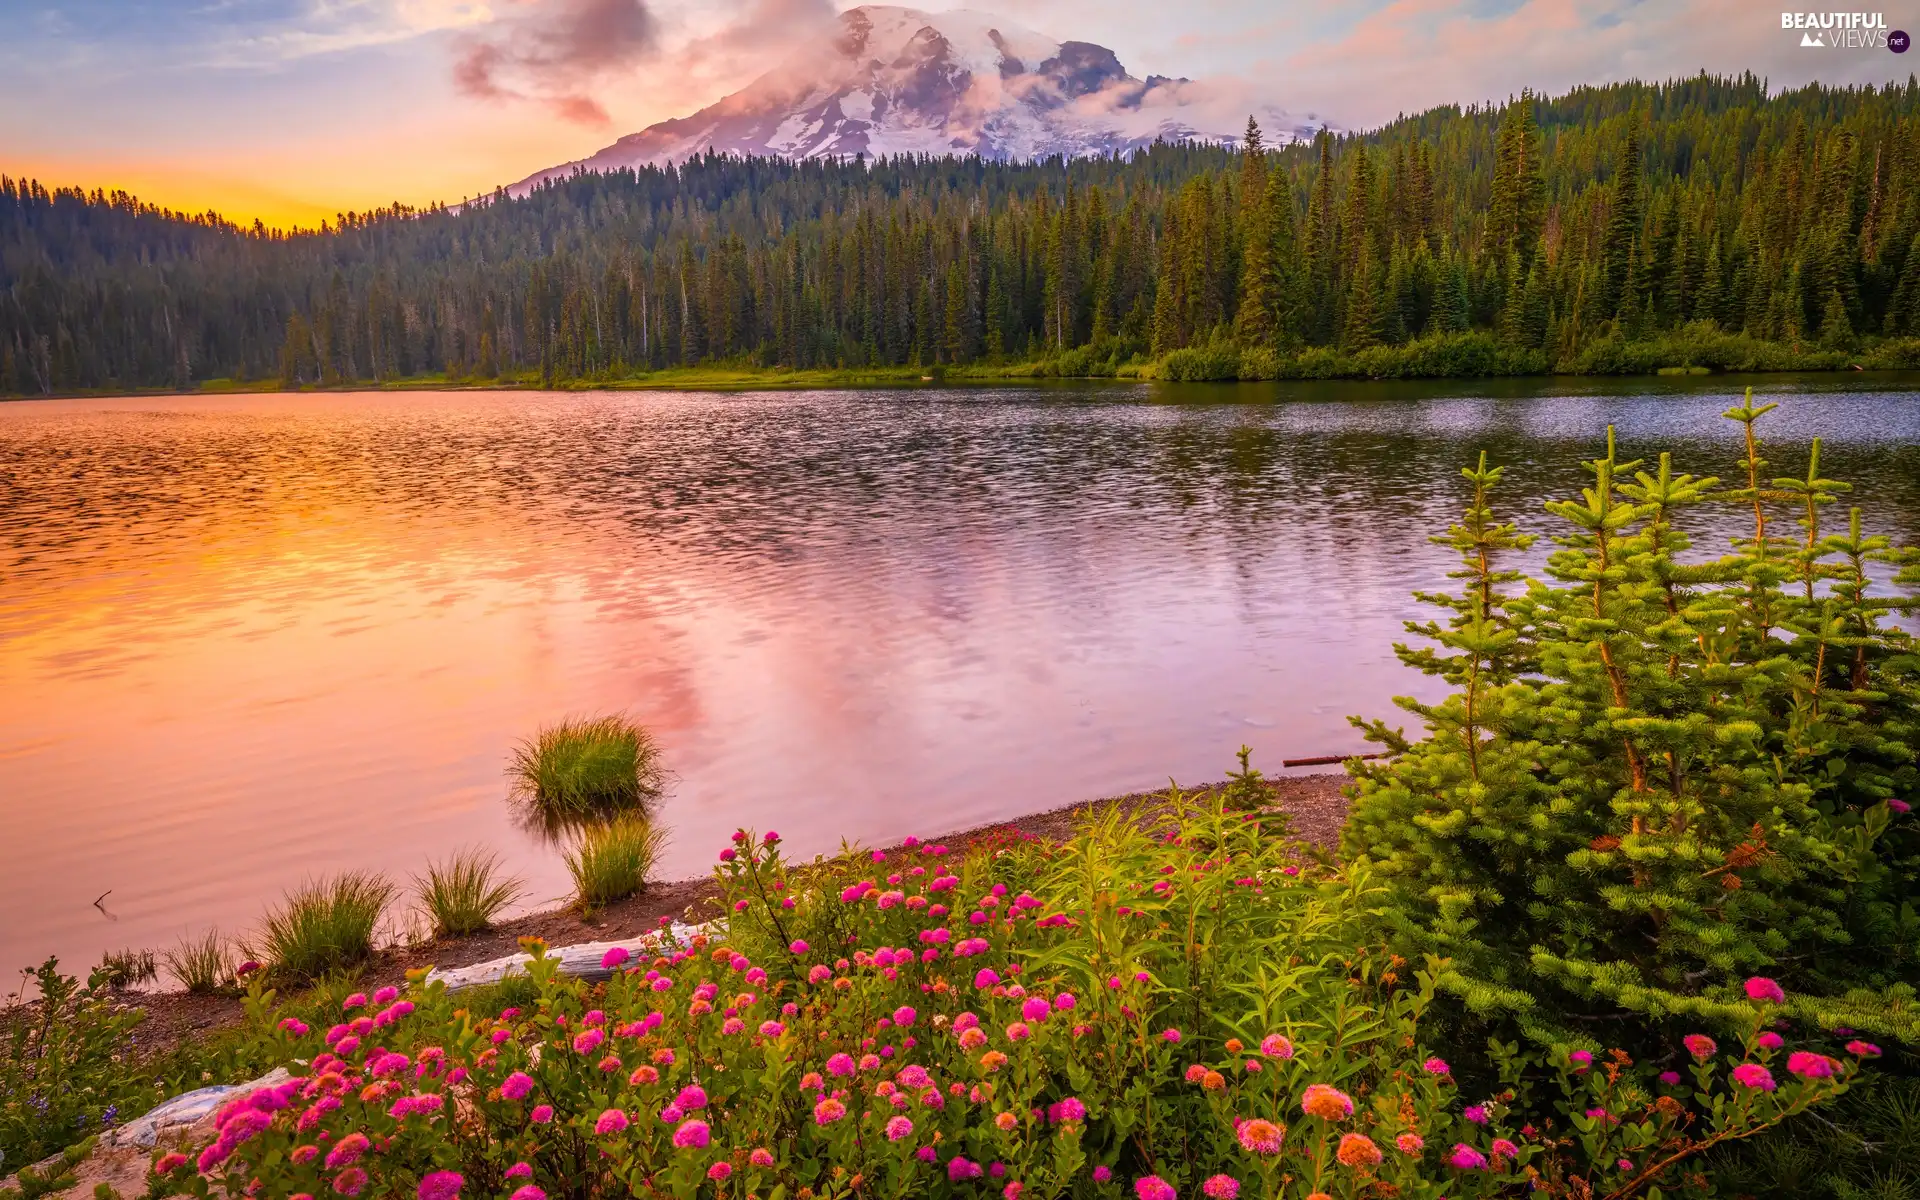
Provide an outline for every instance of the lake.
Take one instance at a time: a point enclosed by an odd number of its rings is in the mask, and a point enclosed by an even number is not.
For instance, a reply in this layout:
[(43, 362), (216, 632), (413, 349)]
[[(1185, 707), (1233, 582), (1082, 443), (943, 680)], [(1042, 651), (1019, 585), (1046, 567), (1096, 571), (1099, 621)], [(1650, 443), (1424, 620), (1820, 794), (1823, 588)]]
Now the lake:
[[(568, 890), (560, 852), (518, 829), (506, 809), (504, 767), (514, 742), (564, 715), (625, 710), (657, 731), (671, 767), (669, 876), (700, 874), (736, 825), (778, 829), (801, 854), (964, 827), (1083, 799), (1223, 776), (1244, 741), (1259, 764), (1364, 749), (1347, 714), (1389, 715), (1394, 694), (1431, 691), (1392, 656), (1415, 589), (1444, 586), (1451, 555), (1427, 543), (1462, 507), (1460, 471), (1482, 448), (1510, 468), (1502, 509), (1530, 529), (1549, 531), (1541, 500), (1573, 490), (1612, 422), (1629, 456), (1675, 450), (1678, 470), (1736, 474), (1731, 383), (1708, 379), (746, 393), (409, 393), (83, 399), (0, 404), (0, 960), (7, 971), (55, 953), (79, 970), (117, 946), (162, 946), (211, 924), (243, 933), (287, 884), (350, 867), (407, 875), (445, 848), (480, 844), (503, 852), (543, 908)], [(1873, 527), (1920, 538), (1920, 380), (1854, 376), (1757, 380), (1784, 408), (1765, 422), (1778, 474), (1804, 470), (1807, 438), (1824, 435), (1826, 473), (1854, 481)]]

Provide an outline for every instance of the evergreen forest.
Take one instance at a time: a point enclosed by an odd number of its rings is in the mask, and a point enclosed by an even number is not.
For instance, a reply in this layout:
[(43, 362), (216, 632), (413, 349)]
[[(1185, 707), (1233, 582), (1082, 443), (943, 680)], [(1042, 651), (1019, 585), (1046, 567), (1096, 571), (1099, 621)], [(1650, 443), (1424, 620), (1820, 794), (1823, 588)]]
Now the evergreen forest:
[(1196, 379), (1920, 366), (1920, 84), (1770, 91), (1762, 79), (1700, 77), (1660, 84), (1628, 83), (1408, 115), (1377, 130), (1270, 146), (1250, 120), (1244, 144), (1161, 143), (1128, 156), (1001, 163), (968, 156), (790, 161), (705, 155), (676, 166), (570, 176), (513, 197), (502, 191), (462, 204), (343, 213), (316, 229), (276, 229), (154, 207), (126, 194), (0, 177), (0, 393), (33, 395), (223, 383), (291, 387), (441, 381), (609, 385), (670, 368), (815, 369)]

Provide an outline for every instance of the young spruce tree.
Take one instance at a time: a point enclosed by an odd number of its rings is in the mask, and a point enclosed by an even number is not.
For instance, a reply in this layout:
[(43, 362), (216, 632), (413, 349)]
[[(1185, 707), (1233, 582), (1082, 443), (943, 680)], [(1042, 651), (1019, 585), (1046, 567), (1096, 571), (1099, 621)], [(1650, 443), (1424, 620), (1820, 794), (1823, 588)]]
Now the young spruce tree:
[[(1745, 449), (1734, 486), (1619, 457), (1611, 431), (1582, 496), (1545, 506), (1563, 524), (1542, 579), (1525, 580), (1500, 561), (1530, 539), (1492, 516), (1488, 497), (1501, 472), (1482, 463), (1466, 473), (1474, 493), (1464, 521), (1436, 540), (1461, 552), (1460, 593), (1419, 597), (1451, 611), (1449, 620), (1408, 626), (1431, 645), (1397, 648), (1402, 660), (1453, 688), (1442, 702), (1397, 701), (1427, 727), (1418, 742), (1378, 722), (1357, 722), (1393, 756), (1355, 769), (1358, 793), (1342, 842), (1346, 857), (1369, 861), (1396, 889), (1390, 917), (1399, 951), (1447, 959), (1439, 977), (1469, 1017), (1544, 1044), (1645, 1041), (1704, 1025), (1735, 1027), (1754, 1018), (1739, 982), (1756, 974), (1786, 981), (1799, 1017), (1911, 1039), (1920, 1031), (1913, 989), (1920, 948), (1914, 905), (1919, 846), (1907, 806), (1920, 783), (1920, 668), (1912, 638), (1886, 619), (1913, 601), (1870, 594), (1871, 571), (1884, 566), (1910, 589), (1920, 578), (1911, 553), (1861, 533), (1857, 510), (1843, 535), (1827, 533), (1819, 517), (1844, 486), (1820, 476), (1817, 447), (1805, 479), (1768, 479), (1754, 425), (1772, 406), (1754, 407), (1749, 400), (1726, 414), (1742, 427)], [(1753, 524), (1725, 556), (1694, 555), (1687, 518), (1709, 505), (1730, 506)], [(1800, 537), (1788, 537), (1785, 509), (1800, 519)]]

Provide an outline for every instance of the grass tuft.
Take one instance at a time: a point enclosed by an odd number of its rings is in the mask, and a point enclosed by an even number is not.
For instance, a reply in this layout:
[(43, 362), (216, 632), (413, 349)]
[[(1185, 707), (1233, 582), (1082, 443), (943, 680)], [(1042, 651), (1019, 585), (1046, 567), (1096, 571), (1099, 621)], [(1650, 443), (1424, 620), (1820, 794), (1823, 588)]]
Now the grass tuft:
[(663, 830), (639, 814), (630, 814), (582, 831), (574, 848), (566, 856), (575, 884), (577, 905), (584, 912), (622, 900), (639, 892), (646, 884), (667, 840)]
[(397, 894), (394, 885), (384, 877), (371, 872), (348, 872), (326, 880), (308, 882), (287, 894), (279, 906), (266, 913), (260, 933), (257, 954), (274, 974), (302, 981), (311, 981), (331, 971), (347, 969), (371, 958), (376, 925)]
[(155, 952), (149, 949), (124, 949), (105, 954), (97, 970), (99, 978), (108, 986), (117, 990), (128, 989), (154, 980), (159, 972)]
[(498, 914), (523, 896), (525, 889), (520, 879), (502, 876), (502, 864), (494, 852), (466, 848), (439, 862), (430, 863), (424, 875), (413, 878), (417, 907), (429, 918), (435, 938), (473, 935), (489, 929)]
[(640, 725), (622, 716), (609, 715), (590, 718), (569, 718), (546, 728), (516, 747), (509, 770), (515, 796), (537, 822), (549, 828), (573, 827), (595, 819), (636, 811), (649, 816), (664, 784), (660, 750), (650, 734)]
[(205, 995), (219, 993), (232, 985), (234, 964), (230, 943), (215, 929), (210, 929), (198, 938), (184, 938), (173, 948), (164, 953), (163, 960), (168, 971), (189, 993)]

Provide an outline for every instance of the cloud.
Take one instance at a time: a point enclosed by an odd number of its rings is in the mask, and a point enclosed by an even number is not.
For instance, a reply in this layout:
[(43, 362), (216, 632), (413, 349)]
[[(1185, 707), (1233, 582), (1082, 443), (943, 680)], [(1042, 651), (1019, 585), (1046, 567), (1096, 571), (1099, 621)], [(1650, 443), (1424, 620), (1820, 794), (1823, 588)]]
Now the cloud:
[(458, 38), (453, 74), (457, 86), (468, 95), (489, 99), (525, 99), (544, 103), (563, 119), (580, 124), (605, 125), (611, 118), (590, 91), (609, 75), (634, 67), (657, 54), (661, 47), (659, 23), (643, 0), (522, 0), (509, 12)]
[(1729, 74), (1749, 70), (1768, 79), (1776, 89), (1818, 80), (1832, 84), (1871, 82), (1905, 75), (1906, 65), (1890, 54), (1823, 55), (1801, 50), (1793, 36), (1780, 33), (1777, 8), (1760, 9), (1749, 0), (1688, 0), (1672, 3), (1641, 3), (1636, 0), (1526, 0), (1494, 8), (1471, 0), (1392, 0), (1354, 23), (1340, 35), (1296, 48), (1258, 73), (1283, 81), (1288, 92), (1329, 108), (1351, 127), (1364, 127), (1439, 104), (1502, 100), (1525, 86), (1552, 93), (1574, 86), (1632, 79), (1663, 80), (1705, 71)]

